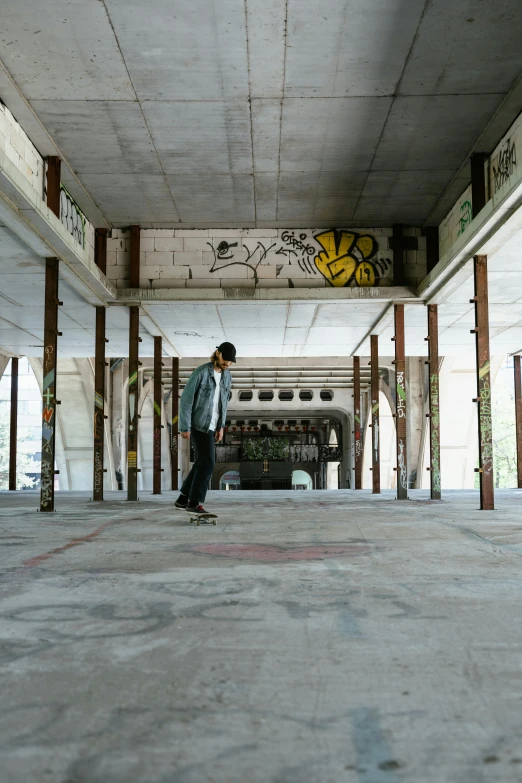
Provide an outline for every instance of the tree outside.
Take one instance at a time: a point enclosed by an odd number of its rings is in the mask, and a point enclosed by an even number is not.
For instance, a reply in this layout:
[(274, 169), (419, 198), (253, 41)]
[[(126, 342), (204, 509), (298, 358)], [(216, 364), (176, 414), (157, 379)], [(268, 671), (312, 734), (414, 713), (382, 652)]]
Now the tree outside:
[[(0, 489), (5, 490), (9, 488), (9, 468), (10, 446), (10, 416), (3, 403), (0, 407)], [(17, 449), (17, 462), (16, 487), (18, 490), (34, 488), (36, 482), (34, 478), (27, 474), (39, 472), (41, 466), (32, 457), (19, 449)], [(28, 438), (23, 436), (18, 439), (18, 443), (28, 440)]]
[[(30, 489), (39, 487), (41, 436), (41, 421), (42, 399), (38, 384), (28, 360), (24, 357), (19, 360), (19, 382), (17, 434), (17, 489)], [(6, 490), (9, 486), (10, 417), (11, 361), (0, 380), (0, 489)]]

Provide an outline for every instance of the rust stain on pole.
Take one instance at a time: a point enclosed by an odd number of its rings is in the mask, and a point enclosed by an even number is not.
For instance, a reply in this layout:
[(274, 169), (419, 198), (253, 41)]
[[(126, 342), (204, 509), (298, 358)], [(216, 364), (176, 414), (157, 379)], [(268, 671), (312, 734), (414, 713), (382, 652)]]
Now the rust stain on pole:
[(45, 288), (44, 333), (43, 378), (42, 391), (43, 401), (42, 424), (41, 479), (40, 512), (54, 512), (55, 441), (56, 417), (56, 373), (58, 322), (58, 297), (59, 263), (57, 258), (47, 258), (46, 263)]
[(10, 420), (10, 444), (9, 467), (9, 490), (13, 491), (16, 490), (17, 447), (17, 429), (18, 407), (18, 380), (19, 362), (18, 358), (11, 358), (11, 397)]
[(137, 498), (138, 454), (138, 403), (139, 399), (138, 376), (139, 332), (139, 309), (136, 305), (129, 308), (129, 371), (128, 396), (127, 456), (127, 500), (136, 502)]
[(103, 274), (106, 274), (107, 258), (107, 229), (103, 228), (96, 228), (95, 233), (95, 263)]
[(430, 478), (431, 500), (441, 500), (440, 446), (440, 422), (439, 399), (439, 362), (438, 339), (438, 305), (428, 305), (428, 331), (429, 397), (430, 445)]
[(93, 483), (93, 501), (103, 501), (104, 467), (105, 398), (105, 343), (106, 311), (105, 307), (96, 307), (95, 357), (94, 402), (94, 460)]
[(141, 230), (139, 225), (131, 225), (130, 250), (130, 288), (135, 289), (139, 288), (140, 268), (140, 234)]
[(522, 390), (521, 367), (521, 357), (518, 355), (514, 357), (514, 374), (515, 396), (516, 437), (517, 463), (517, 484), (518, 488), (522, 488)]
[(49, 156), (47, 159), (47, 192), (46, 197), (47, 201), (47, 205), (56, 216), (60, 219), (60, 194), (61, 172), (61, 159), (56, 156)]
[(405, 376), (405, 344), (404, 321), (404, 304), (395, 304), (394, 308), (395, 326), (395, 366), (396, 388), (396, 414), (395, 418), (396, 428), (397, 463), (397, 499), (408, 499), (407, 444), (406, 435), (407, 407)]
[(354, 357), (353, 361), (354, 379), (354, 440), (355, 470), (355, 489), (362, 489), (362, 468), (363, 452), (361, 434), (361, 402), (360, 379), (360, 357)]
[(372, 490), (373, 494), (380, 494), (380, 441), (379, 418), (379, 370), (378, 339), (378, 335), (371, 335), (371, 416), (372, 438)]
[(153, 403), (154, 407), (153, 420), (153, 494), (161, 494), (161, 432), (162, 426), (161, 422), (162, 400), (162, 337), (154, 337), (154, 399)]
[(178, 490), (178, 428), (179, 406), (179, 398), (178, 394), (179, 384), (179, 358), (172, 358), (172, 387), (171, 400), (172, 404), (171, 425), (171, 490)]
[(480, 504), (482, 510), (494, 510), (494, 485), (493, 462), (492, 429), (491, 398), (489, 333), (488, 301), (487, 256), (474, 256), (475, 305), (476, 327), (473, 331), (476, 337), (477, 402), (478, 406), (479, 465), (480, 493)]

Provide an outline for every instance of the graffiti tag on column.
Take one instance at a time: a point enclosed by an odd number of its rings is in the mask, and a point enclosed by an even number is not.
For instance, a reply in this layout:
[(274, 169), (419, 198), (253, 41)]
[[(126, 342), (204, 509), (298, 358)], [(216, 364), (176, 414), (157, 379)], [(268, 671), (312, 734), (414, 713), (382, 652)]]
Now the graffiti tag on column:
[(315, 263), (319, 271), (332, 286), (339, 287), (354, 285), (362, 287), (379, 285), (380, 277), (387, 272), (392, 262), (388, 259), (377, 259), (378, 244), (375, 238), (368, 234), (360, 234), (342, 229), (340, 230), (331, 230), (315, 235), (315, 239), (323, 249), (315, 256)]
[(404, 456), (404, 450), (405, 446), (404, 442), (401, 438), (398, 443), (399, 448), (398, 461), (399, 473), (399, 477), (400, 485), (405, 489), (407, 489), (407, 475), (406, 466)]
[(489, 377), (490, 364), (488, 360), (479, 370), (479, 379), (481, 383), (479, 398), (479, 409), (481, 440), (482, 465), (483, 473), (491, 474), (493, 467), (492, 427), (491, 402), (491, 393)]
[(354, 415), (355, 420), (359, 426), (355, 431), (355, 454), (357, 459), (361, 457), (362, 453), (362, 446), (360, 432), (360, 410), (356, 408)]
[(379, 431), (378, 416), (379, 404), (377, 400), (372, 400), (372, 437), (374, 453), (374, 461), (377, 461), (379, 456)]
[(431, 469), (433, 490), (440, 492), (441, 488), (440, 469), (440, 444), (439, 427), (440, 423), (439, 406), (438, 377), (434, 372), (430, 378), (430, 389), (432, 416), (431, 441), (431, 454), (432, 460)]
[(492, 170), (495, 192), (508, 180), (517, 164), (516, 157), (516, 147), (509, 137), (505, 143), (504, 148), (500, 150), (493, 160), (492, 165)]
[(406, 396), (404, 384), (404, 371), (397, 371), (397, 412), (398, 418), (405, 418), (406, 412), (405, 410), (406, 406)]

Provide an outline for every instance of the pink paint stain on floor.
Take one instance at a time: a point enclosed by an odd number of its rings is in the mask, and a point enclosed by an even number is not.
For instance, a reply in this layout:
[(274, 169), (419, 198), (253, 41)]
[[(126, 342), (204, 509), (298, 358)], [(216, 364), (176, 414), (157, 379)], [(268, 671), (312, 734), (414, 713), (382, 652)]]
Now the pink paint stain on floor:
[(371, 552), (369, 546), (358, 544), (339, 544), (307, 545), (283, 547), (271, 545), (251, 544), (205, 544), (188, 547), (191, 553), (265, 562), (272, 562), (318, 560), (351, 557)]
[(106, 522), (87, 535), (74, 539), (59, 547), (24, 561), (22, 565), (29, 568), (37, 566), (56, 555), (60, 554), (72, 548), (91, 541), (101, 534), (106, 528), (116, 523), (123, 521), (135, 521), (143, 518), (133, 518), (126, 520), (116, 519)]

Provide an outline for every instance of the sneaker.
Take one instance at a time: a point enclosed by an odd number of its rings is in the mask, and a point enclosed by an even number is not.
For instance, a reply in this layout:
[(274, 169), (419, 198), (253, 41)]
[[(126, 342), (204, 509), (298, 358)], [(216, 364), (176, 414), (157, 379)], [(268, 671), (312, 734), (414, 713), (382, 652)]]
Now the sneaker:
[(176, 501), (175, 502), (175, 507), (179, 509), (185, 509), (187, 506), (188, 498), (187, 500), (186, 496), (180, 495)]
[(187, 503), (186, 510), (188, 513), (197, 514), (204, 514), (208, 513), (201, 504), (195, 505), (188, 505)]

